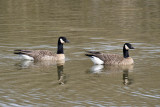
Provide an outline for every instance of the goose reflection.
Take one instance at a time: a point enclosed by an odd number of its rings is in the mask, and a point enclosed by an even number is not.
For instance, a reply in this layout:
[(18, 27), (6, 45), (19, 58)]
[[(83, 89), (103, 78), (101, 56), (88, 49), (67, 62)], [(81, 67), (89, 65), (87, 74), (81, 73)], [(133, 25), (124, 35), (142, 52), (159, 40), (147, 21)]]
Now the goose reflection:
[(122, 76), (123, 78), (123, 84), (126, 85), (131, 85), (133, 82), (133, 80), (129, 78), (129, 72), (132, 72), (133, 70), (134, 65), (120, 65), (122, 66), (116, 65), (118, 66), (112, 65), (95, 65), (91, 67), (87, 72), (88, 73), (92, 73), (99, 74), (103, 73), (104, 74), (113, 74), (114, 73), (119, 74), (121, 72), (122, 73), (123, 72)]
[(90, 72), (95, 73), (101, 73), (103, 71), (104, 65), (95, 65), (90, 68)]
[(65, 62), (65, 60), (55, 61), (48, 60), (44, 61), (37, 61), (25, 60), (21, 60), (21, 62), (19, 62), (16, 64), (14, 64), (20, 68), (18, 69), (21, 69), (33, 67), (37, 66), (42, 67), (49, 67), (50, 66), (59, 64), (60, 65), (61, 64), (62, 66)]
[(37, 68), (37, 67), (41, 69), (41, 68), (45, 69), (49, 68), (47, 69), (50, 69), (50, 67), (55, 66), (57, 66), (57, 70), (58, 80), (58, 84), (62, 85), (66, 83), (66, 76), (63, 71), (63, 67), (65, 63), (65, 61), (60, 60), (62, 61), (55, 61), (57, 62), (53, 61), (48, 61), (50, 60), (44, 61), (38, 61), (38, 62), (27, 60), (22, 60), (22, 61), (16, 64), (16, 66), (18, 66), (19, 71), (20, 69), (31, 68)]
[(91, 73), (105, 73), (103, 72), (107, 73), (120, 72), (126, 70), (133, 71), (133, 67), (135, 66), (131, 65), (116, 65), (118, 66), (114, 65), (95, 65), (91, 67), (89, 71)]
[(126, 85), (131, 85), (133, 82), (133, 80), (129, 78), (129, 71), (128, 70), (124, 70), (123, 73), (123, 84)]
[(58, 79), (59, 84), (62, 85), (66, 83), (66, 76), (63, 71), (63, 64), (57, 64), (57, 67)]

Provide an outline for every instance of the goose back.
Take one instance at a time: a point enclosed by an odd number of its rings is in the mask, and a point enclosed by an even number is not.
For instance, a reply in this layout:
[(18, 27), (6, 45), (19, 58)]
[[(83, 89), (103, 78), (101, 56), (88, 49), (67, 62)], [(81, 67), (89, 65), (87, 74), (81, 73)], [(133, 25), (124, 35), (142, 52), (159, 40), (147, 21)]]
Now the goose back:
[(47, 50), (15, 50), (15, 52), (13, 53), (18, 54), (27, 55), (31, 57), (33, 57), (34, 60), (40, 60), (38, 61), (42, 60), (40, 61), (45, 60), (60, 60), (65, 59), (65, 58), (64, 54), (56, 54), (51, 51)]
[(122, 56), (115, 54), (106, 54), (98, 52), (88, 52), (92, 54), (85, 54), (88, 56), (94, 56), (98, 58), (103, 61), (105, 65), (129, 65), (134, 63), (133, 59), (131, 57), (125, 58)]

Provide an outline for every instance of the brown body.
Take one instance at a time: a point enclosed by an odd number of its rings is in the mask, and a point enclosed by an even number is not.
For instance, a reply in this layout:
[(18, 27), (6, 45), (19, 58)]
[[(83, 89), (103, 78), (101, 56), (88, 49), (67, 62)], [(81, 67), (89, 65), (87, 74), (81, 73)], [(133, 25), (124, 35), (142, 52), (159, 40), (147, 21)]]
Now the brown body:
[(63, 54), (58, 54), (51, 52), (53, 51), (45, 50), (18, 50), (16, 51), (15, 50), (15, 54), (17, 51), (19, 53), (20, 52), (22, 54), (27, 55), (31, 57), (33, 57), (34, 60), (37, 61), (52, 60), (56, 61), (59, 60), (64, 60), (65, 59), (65, 55)]
[(93, 54), (86, 54), (87, 56), (91, 55), (96, 57), (103, 61), (105, 65), (129, 65), (134, 64), (134, 62), (132, 58), (130, 57), (125, 58), (122, 56), (115, 54), (106, 54), (102, 53), (88, 52)]
[(133, 59), (131, 57), (125, 58), (122, 56), (114, 54), (100, 54), (98, 55), (98, 54), (94, 56), (99, 56), (100, 59), (103, 60), (105, 65), (129, 65), (134, 63)]

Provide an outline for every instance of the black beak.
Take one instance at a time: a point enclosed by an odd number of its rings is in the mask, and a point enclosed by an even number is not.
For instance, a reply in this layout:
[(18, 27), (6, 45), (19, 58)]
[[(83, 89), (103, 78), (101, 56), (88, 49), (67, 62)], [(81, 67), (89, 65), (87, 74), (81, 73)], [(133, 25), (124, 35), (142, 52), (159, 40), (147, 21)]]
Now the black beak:
[(69, 43), (69, 40), (66, 40), (66, 43)]

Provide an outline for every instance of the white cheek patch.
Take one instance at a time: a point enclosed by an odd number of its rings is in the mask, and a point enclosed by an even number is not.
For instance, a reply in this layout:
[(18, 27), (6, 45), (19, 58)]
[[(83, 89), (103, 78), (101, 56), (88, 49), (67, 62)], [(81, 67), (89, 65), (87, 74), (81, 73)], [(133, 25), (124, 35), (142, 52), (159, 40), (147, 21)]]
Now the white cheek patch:
[(65, 43), (61, 38), (60, 41), (61, 43)]
[(128, 50), (129, 50), (129, 48), (126, 44), (125, 46), (125, 49)]

